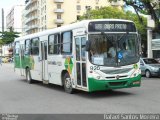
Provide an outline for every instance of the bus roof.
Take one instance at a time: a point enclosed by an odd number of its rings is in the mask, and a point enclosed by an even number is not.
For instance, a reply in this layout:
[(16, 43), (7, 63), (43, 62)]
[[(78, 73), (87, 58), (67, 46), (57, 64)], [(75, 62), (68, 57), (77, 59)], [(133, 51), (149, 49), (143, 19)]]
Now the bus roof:
[(83, 20), (79, 22), (74, 23), (67, 25), (56, 28), (51, 29), (47, 30), (32, 34), (16, 38), (15, 41), (17, 41), (29, 39), (41, 36), (48, 34), (53, 34), (58, 32), (56, 31), (60, 32), (67, 31), (78, 28), (87, 27), (87, 26), (89, 22), (100, 21), (115, 21), (130, 22), (134, 22), (130, 20), (118, 19), (94, 19), (92, 20)]

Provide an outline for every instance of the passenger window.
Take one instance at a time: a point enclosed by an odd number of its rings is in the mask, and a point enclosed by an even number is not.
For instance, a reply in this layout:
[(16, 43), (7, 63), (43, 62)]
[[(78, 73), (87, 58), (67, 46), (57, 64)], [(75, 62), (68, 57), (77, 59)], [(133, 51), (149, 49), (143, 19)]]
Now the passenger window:
[(81, 39), (81, 57), (84, 62), (86, 60), (86, 56), (85, 58), (86, 54), (85, 56), (86, 52), (86, 39), (87, 38), (83, 37)]
[(58, 34), (54, 35), (50, 35), (49, 38), (49, 42), (48, 40), (49, 45), (48, 52), (50, 54), (59, 54), (60, 52), (60, 35)]
[(31, 54), (34, 55), (39, 55), (39, 39), (37, 38), (35, 38), (31, 40)]
[(61, 40), (62, 45), (61, 50), (62, 54), (71, 54), (72, 52), (72, 32), (70, 31), (68, 32), (64, 32), (62, 35), (62, 42)]
[(54, 52), (54, 35), (50, 35), (49, 37), (48, 46), (48, 54), (53, 54)]

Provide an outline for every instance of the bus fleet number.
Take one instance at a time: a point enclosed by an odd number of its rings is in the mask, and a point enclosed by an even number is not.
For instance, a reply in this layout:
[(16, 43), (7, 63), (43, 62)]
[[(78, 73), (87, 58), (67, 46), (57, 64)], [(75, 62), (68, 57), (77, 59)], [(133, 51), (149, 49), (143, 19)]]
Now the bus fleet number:
[(100, 67), (98, 66), (90, 66), (90, 70), (100, 70)]

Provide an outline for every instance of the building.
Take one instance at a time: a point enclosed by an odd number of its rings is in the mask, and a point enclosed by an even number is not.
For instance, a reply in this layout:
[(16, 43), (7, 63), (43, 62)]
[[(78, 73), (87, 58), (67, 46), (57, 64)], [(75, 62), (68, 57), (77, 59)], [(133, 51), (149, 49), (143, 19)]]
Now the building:
[(23, 5), (17, 5), (13, 7), (9, 12), (6, 17), (6, 25), (7, 31), (13, 30), (15, 32), (20, 32), (21, 34), (22, 30), (22, 10), (23, 10), (25, 6)]
[[(152, 58), (160, 58), (160, 33), (158, 33), (152, 30), (155, 28), (155, 22), (151, 17), (149, 14), (147, 21), (148, 21), (147, 27), (148, 25), (147, 35), (148, 39), (147, 37), (147, 52), (148, 50), (147, 54), (148, 53), (147, 57)], [(156, 14), (159, 19), (160, 22), (160, 10), (159, 12), (160, 6), (160, 1), (158, 0), (153, 0), (152, 2), (152, 6), (154, 6), (154, 9)]]
[(4, 45), (1, 47), (1, 51), (0, 56), (11, 57), (13, 57), (13, 43), (8, 44)]
[(92, 9), (99, 9), (100, 7), (109, 6), (117, 6), (115, 7), (123, 6), (124, 3), (123, 0), (119, 0), (118, 2), (110, 2), (106, 0), (26, 0), (25, 3), (25, 9), (23, 13), (23, 29), (23, 35), (35, 33), (41, 31), (48, 29), (50, 29), (64, 25), (72, 23), (77, 21), (81, 15), (85, 14), (87, 10)]
[[(12, 8), (8, 13), (6, 17), (6, 27), (7, 31), (12, 31), (21, 33), (18, 35), (21, 36), (22, 30), (23, 29), (22, 26), (22, 11), (23, 11), (25, 6), (23, 5), (16, 5), (12, 7)], [(11, 57), (13, 53), (13, 45), (11, 44), (7, 44), (9, 45), (3, 45), (1, 49), (1, 53), (0, 54), (3, 56), (9, 56)]]

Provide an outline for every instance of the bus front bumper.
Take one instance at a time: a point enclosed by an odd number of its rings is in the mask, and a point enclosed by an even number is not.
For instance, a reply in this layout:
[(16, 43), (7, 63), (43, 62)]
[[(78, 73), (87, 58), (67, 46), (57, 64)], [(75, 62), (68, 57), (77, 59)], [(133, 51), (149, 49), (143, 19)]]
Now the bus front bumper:
[(141, 75), (136, 76), (138, 77), (124, 79), (116, 80), (97, 80), (93, 78), (88, 78), (89, 93), (90, 92), (104, 90), (116, 89), (125, 88), (136, 87), (140, 87), (141, 83)]

